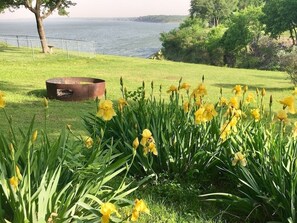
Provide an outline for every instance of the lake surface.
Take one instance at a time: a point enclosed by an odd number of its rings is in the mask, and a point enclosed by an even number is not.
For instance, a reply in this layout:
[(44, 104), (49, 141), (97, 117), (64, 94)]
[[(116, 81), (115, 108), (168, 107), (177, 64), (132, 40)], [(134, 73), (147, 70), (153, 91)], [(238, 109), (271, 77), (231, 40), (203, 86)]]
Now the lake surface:
[[(99, 54), (104, 54), (128, 56), (139, 57), (147, 57), (156, 52), (161, 48), (160, 33), (169, 31), (179, 26), (179, 23), (156, 23), (140, 22), (111, 19), (89, 18), (91, 19), (60, 18), (58, 19), (47, 19), (44, 21), (45, 29), (47, 37), (67, 39), (83, 40), (86, 41), (94, 42), (94, 51)], [(20, 35), (37, 36), (36, 25), (34, 20), (7, 20), (5, 21), (0, 21), (0, 35)]]

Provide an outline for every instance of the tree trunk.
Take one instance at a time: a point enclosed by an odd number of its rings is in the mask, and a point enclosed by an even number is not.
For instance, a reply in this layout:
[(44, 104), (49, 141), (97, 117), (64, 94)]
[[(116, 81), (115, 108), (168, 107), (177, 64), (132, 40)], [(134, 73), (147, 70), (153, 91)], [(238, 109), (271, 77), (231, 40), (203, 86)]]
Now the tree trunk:
[(47, 43), (44, 27), (43, 23), (43, 19), (41, 17), (38, 13), (35, 13), (36, 22), (37, 26), (37, 29), (41, 44), (42, 48), (42, 52), (45, 53), (50, 53), (50, 50)]

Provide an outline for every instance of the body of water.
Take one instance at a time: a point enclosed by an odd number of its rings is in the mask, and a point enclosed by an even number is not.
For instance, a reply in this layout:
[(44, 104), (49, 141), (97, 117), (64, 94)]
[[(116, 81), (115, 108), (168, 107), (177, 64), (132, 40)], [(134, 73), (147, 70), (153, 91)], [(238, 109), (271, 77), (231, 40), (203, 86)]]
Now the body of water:
[[(60, 18), (58, 19), (48, 19), (44, 21), (45, 29), (47, 37), (91, 41), (96, 42), (94, 44), (96, 53), (101, 54), (120, 55), (124, 56), (143, 57), (147, 57), (156, 52), (161, 48), (160, 33), (169, 31), (179, 26), (179, 23), (156, 23), (140, 22), (111, 19), (94, 19)], [(0, 21), (0, 35), (19, 35), (38, 36), (37, 34), (36, 25), (34, 20), (8, 20), (4, 21)]]

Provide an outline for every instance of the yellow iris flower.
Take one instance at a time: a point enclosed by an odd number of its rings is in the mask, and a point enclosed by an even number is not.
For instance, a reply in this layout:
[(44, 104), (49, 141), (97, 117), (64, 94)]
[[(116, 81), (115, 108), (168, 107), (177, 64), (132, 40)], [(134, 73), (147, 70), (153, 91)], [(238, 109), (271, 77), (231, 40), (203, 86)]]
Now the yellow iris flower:
[(5, 95), (4, 93), (0, 91), (0, 108), (4, 108), (6, 104), (6, 103), (4, 99)]
[(237, 109), (239, 106), (239, 104), (236, 97), (232, 97), (229, 102), (228, 104), (229, 106)]
[(182, 89), (189, 90), (190, 86), (188, 83), (182, 83), (182, 86), (181, 84), (180, 89)]
[(206, 121), (210, 121), (211, 120), (216, 116), (217, 116), (217, 113), (215, 109), (213, 104), (208, 104), (210, 103), (204, 105), (204, 107), (205, 109), (203, 115)]
[(183, 108), (185, 113), (188, 113), (189, 111), (190, 105), (188, 101), (185, 101), (183, 104)]
[(236, 94), (234, 95), (241, 95), (242, 91), (242, 86), (241, 85), (237, 85), (233, 88), (232, 92)]
[(142, 199), (136, 199), (134, 203), (134, 207), (132, 212), (131, 221), (133, 221), (133, 222), (138, 220), (140, 212), (147, 213), (145, 214), (150, 214), (150, 210), (148, 209), (146, 205)]
[(288, 117), (286, 111), (282, 110), (281, 110), (277, 113), (276, 118), (280, 121), (286, 123), (290, 122), (288, 121)]
[(178, 91), (176, 90), (178, 90), (176, 86), (172, 85), (171, 85), (167, 91), (167, 93), (176, 92)]
[(283, 104), (284, 109), (288, 108), (289, 113), (294, 114), (295, 114), (294, 100), (295, 102), (294, 96), (290, 96), (285, 98), (284, 99), (279, 101), (282, 105)]
[(221, 97), (219, 102), (219, 106), (222, 107), (227, 105), (228, 103), (227, 99), (223, 97)]
[(246, 98), (246, 100), (245, 100), (247, 104), (254, 102), (254, 95), (251, 93), (249, 93)]
[(120, 216), (117, 210), (116, 209), (115, 205), (109, 202), (105, 203), (104, 203), (101, 205), (100, 212), (102, 214), (101, 223), (109, 223), (109, 220), (112, 213), (116, 213), (116, 215), (120, 217)]
[(139, 141), (138, 137), (136, 137), (133, 142), (132, 145), (135, 150), (137, 149), (139, 145)]
[(118, 106), (120, 111), (123, 111), (123, 108), (128, 105), (128, 103), (124, 98), (120, 98), (118, 101)]
[(19, 182), (18, 177), (14, 176), (12, 176), (9, 180), (10, 185), (12, 186), (14, 190), (18, 189), (18, 186)]
[(239, 163), (241, 166), (245, 166), (247, 165), (247, 161), (245, 157), (245, 155), (244, 155), (240, 152), (238, 152), (234, 154), (234, 157), (232, 161), (232, 165), (235, 166), (239, 161)]
[(258, 122), (260, 120), (261, 114), (260, 116), (260, 111), (257, 107), (257, 109), (253, 109), (251, 110), (251, 114), (255, 121)]
[(143, 147), (144, 155), (147, 155), (148, 152), (152, 152), (154, 155), (158, 155), (157, 149), (155, 145), (155, 141), (150, 130), (146, 129), (144, 129), (142, 134), (142, 138), (140, 142), (140, 143), (144, 148)]
[(87, 136), (86, 135), (83, 139), (85, 147), (89, 149), (92, 148), (93, 144), (93, 139), (91, 137)]
[(207, 90), (204, 84), (200, 83), (202, 84), (199, 84), (197, 88), (194, 89), (191, 95), (191, 97), (193, 97), (197, 99), (198, 98), (202, 96), (207, 95)]
[(116, 116), (116, 114), (113, 108), (113, 104), (112, 101), (108, 100), (101, 100), (98, 107), (98, 111), (96, 115), (101, 118), (105, 121), (108, 121), (112, 119), (114, 117), (112, 116)]
[(37, 140), (38, 132), (39, 131), (35, 130), (32, 135), (31, 140), (32, 144), (33, 143)]
[(200, 124), (206, 122), (206, 120), (204, 116), (204, 114), (205, 108), (203, 107), (199, 108), (194, 114), (195, 118), (195, 122), (196, 124)]

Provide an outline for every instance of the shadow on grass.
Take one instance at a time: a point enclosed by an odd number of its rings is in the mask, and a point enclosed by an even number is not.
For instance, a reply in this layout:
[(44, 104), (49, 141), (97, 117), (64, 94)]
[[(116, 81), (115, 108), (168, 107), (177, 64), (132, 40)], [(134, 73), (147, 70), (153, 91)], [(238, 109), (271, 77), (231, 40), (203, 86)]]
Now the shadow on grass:
[[(260, 84), (258, 85), (248, 85), (249, 90), (254, 90), (256, 91), (257, 87), (260, 91), (263, 88), (265, 88), (266, 91), (278, 91), (276, 92), (283, 91), (289, 91), (294, 89), (291, 87), (285, 87), (287, 88), (279, 87), (265, 87), (265, 85), (264, 84)], [(220, 88), (224, 88), (233, 89), (235, 85), (233, 84), (219, 83), (221, 84), (214, 84), (212, 85)], [(239, 85), (244, 86), (247, 84), (239, 83), (237, 84)]]
[(46, 89), (38, 89), (30, 91), (27, 93), (30, 97), (32, 95), (38, 98), (40, 98), (47, 97), (47, 93)]

